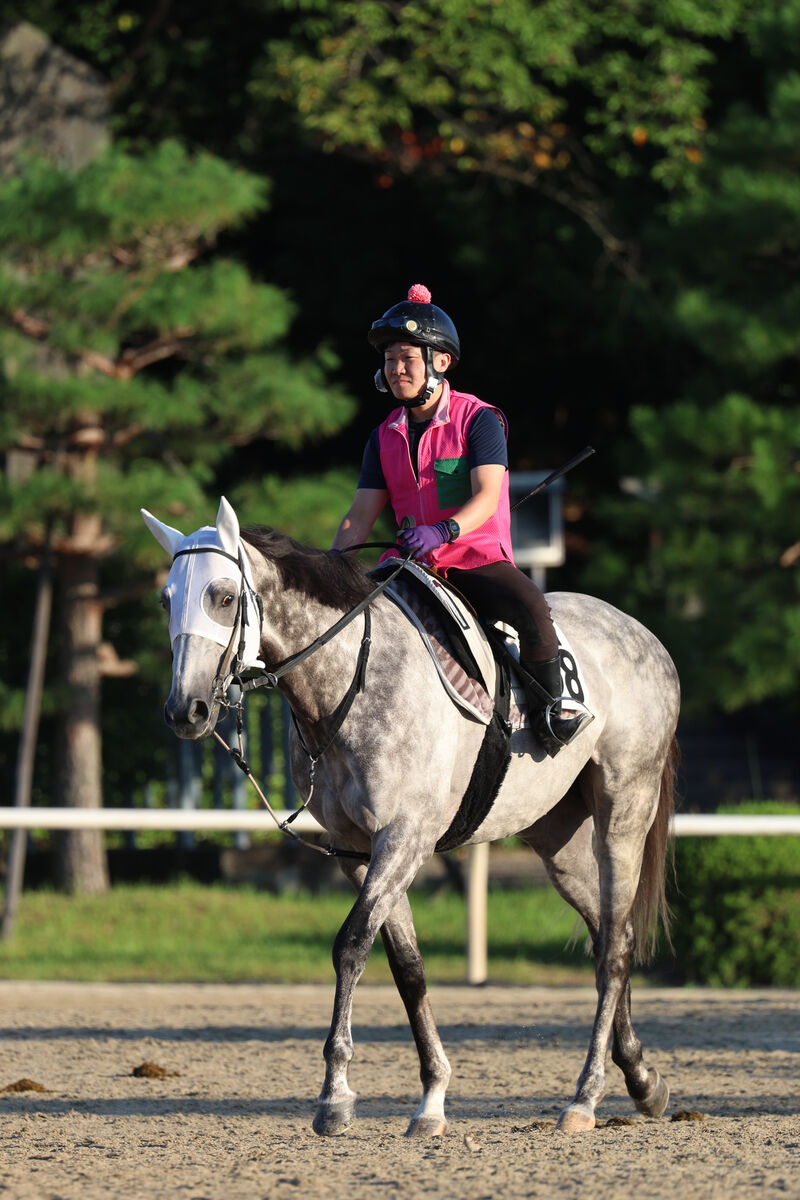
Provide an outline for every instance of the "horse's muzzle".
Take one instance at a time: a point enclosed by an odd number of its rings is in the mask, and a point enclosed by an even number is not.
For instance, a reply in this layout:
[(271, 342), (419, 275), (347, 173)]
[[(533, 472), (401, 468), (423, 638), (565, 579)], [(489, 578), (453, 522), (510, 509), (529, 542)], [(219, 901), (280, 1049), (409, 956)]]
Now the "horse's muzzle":
[(195, 740), (208, 736), (212, 732), (220, 708), (214, 697), (214, 682), (219, 664), (220, 650), (217, 645), (202, 637), (180, 634), (175, 640), (173, 648), (173, 669), (172, 686), (164, 708), (165, 720), (170, 729), (181, 738)]
[(204, 700), (195, 698), (187, 702), (180, 700), (176, 703), (171, 695), (164, 707), (164, 714), (167, 725), (177, 736), (187, 739), (199, 739), (209, 734), (213, 725), (210, 708)]

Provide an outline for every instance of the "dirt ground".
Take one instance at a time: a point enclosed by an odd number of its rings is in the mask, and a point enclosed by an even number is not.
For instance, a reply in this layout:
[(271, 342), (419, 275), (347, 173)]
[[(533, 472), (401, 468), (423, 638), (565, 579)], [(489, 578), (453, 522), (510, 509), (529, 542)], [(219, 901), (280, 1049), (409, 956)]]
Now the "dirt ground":
[[(800, 992), (637, 991), (633, 1014), (650, 1063), (658, 1067), (671, 1086), (672, 1098), (664, 1118), (607, 1126), (573, 1138), (554, 1133), (553, 1120), (571, 1094), (582, 1065), (594, 1008), (593, 992), (583, 989), (441, 987), (433, 989), (433, 1003), (454, 1073), (450, 1089), (448, 1136), (427, 1142), (402, 1137), (418, 1096), (417, 1060), (400, 1002), (389, 987), (364, 987), (357, 992), (354, 1027), (356, 1050), (350, 1081), (360, 1095), (359, 1121), (341, 1139), (319, 1140), (309, 1127), (322, 1076), (322, 1055), (333, 991), (327, 987), (33, 984), (0, 984), (0, 1089), (26, 1078), (49, 1090), (0, 1093), (0, 1197), (4, 1200), (96, 1200), (119, 1196), (219, 1200), (404, 1197), (515, 1198), (645, 1197), (654, 1200), (800, 1196)], [(618, 1072), (609, 1061), (609, 1089), (599, 1119), (635, 1116)], [(146, 1061), (166, 1069), (165, 1078), (135, 1077), (132, 1071)], [(703, 1120), (672, 1120), (676, 1112), (694, 1110)]]

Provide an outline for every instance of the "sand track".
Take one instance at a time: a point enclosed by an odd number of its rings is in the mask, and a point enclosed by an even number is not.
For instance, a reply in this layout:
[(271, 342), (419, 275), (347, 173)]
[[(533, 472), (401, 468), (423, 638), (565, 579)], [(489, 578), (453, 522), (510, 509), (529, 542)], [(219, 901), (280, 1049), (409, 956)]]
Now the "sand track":
[[(328, 987), (32, 984), (0, 984), (0, 1088), (26, 1077), (49, 1091), (0, 1094), (1, 1200), (91, 1200), (119, 1196), (223, 1200), (394, 1197), (582, 1197), (647, 1196), (649, 1200), (706, 1200), (710, 1197), (800, 1196), (800, 992), (637, 991), (633, 1015), (649, 1061), (669, 1082), (673, 1095), (665, 1118), (597, 1129), (574, 1139), (555, 1134), (550, 1123), (570, 1097), (584, 1058), (594, 1006), (593, 992), (584, 989), (434, 988), (433, 1005), (454, 1071), (449, 1102), (450, 1135), (427, 1143), (402, 1137), (418, 1098), (418, 1065), (401, 1004), (391, 988), (363, 987), (357, 994), (354, 1025), (356, 1049), (350, 1080), (360, 1096), (359, 1121), (342, 1139), (321, 1140), (309, 1128), (323, 1067), (321, 1055), (333, 994)], [(609, 1061), (609, 1090), (599, 1118), (635, 1116), (618, 1070)], [(145, 1060), (179, 1073), (162, 1079), (135, 1078), (131, 1072)], [(704, 1121), (672, 1122), (676, 1110), (698, 1110)]]

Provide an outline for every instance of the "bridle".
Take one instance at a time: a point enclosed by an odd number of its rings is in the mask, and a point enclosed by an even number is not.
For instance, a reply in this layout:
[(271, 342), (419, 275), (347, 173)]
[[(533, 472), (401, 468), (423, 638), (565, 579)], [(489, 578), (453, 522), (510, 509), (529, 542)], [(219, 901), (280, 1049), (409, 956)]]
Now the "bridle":
[[(259, 614), (259, 647), (263, 630), (263, 604), (259, 595), (250, 584), (245, 571), (243, 546), (239, 542), (237, 557), (216, 546), (188, 547), (177, 552), (173, 557), (207, 552), (224, 556), (237, 565), (240, 575), (237, 608), (229, 641), (222, 654), (212, 686), (212, 700), (227, 710), (235, 710), (238, 747), (231, 747), (215, 728), (213, 735), (247, 777), (280, 830), (289, 837), (326, 856), (345, 857), (369, 861), (369, 854), (324, 847), (300, 837), (290, 826), (300, 813), (306, 810), (313, 796), (316, 764), (330, 747), (343, 724), (357, 695), (364, 689), (371, 641), (371, 605), (399, 574), (413, 555), (413, 551), (405, 552), (397, 564), (368, 595), (307, 646), (273, 665), (269, 670), (245, 679), (243, 674), (249, 670), (244, 659), (249, 602)], [(309, 793), (302, 805), (284, 821), (280, 820), (253, 776), (244, 753), (244, 698), (246, 693), (262, 687), (273, 690), (282, 678), (331, 641), (363, 612), (364, 629), (353, 677), (349, 687), (336, 709), (327, 719), (330, 723), (324, 743), (313, 752), (308, 748), (293, 710), (291, 716), (299, 742), (309, 761)], [(371, 548), (397, 548), (396, 543), (375, 542), (348, 547), (349, 551)], [(229, 695), (231, 684), (237, 685), (240, 695), (234, 701)]]

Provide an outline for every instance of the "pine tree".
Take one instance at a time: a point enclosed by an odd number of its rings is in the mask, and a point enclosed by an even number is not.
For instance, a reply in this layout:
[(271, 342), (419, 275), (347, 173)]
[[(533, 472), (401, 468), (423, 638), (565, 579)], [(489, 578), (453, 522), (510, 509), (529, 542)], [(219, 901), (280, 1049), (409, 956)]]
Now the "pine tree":
[[(292, 318), (292, 304), (279, 289), (253, 279), (242, 265), (215, 252), (216, 238), (266, 207), (267, 183), (208, 154), (191, 155), (177, 143), (166, 142), (139, 156), (115, 147), (73, 175), (33, 156), (0, 185), (0, 227), (5, 231), (0, 256), (0, 446), (7, 467), (0, 479), (0, 537), (27, 562), (35, 561), (47, 538), (53, 547), (62, 631), (60, 695), (60, 790), (64, 804), (98, 806), (103, 802), (99, 712), (102, 675), (130, 670), (103, 641), (104, 598), (99, 567), (118, 559), (122, 578), (130, 561), (153, 566), (157, 559), (137, 512), (143, 504), (190, 528), (207, 521), (211, 503), (203, 493), (234, 449), (260, 437), (294, 447), (337, 430), (350, 414), (350, 401), (327, 385), (325, 354), (295, 363), (282, 345)], [(70, 890), (99, 891), (108, 886), (101, 839), (92, 833), (66, 835), (60, 881)]]

